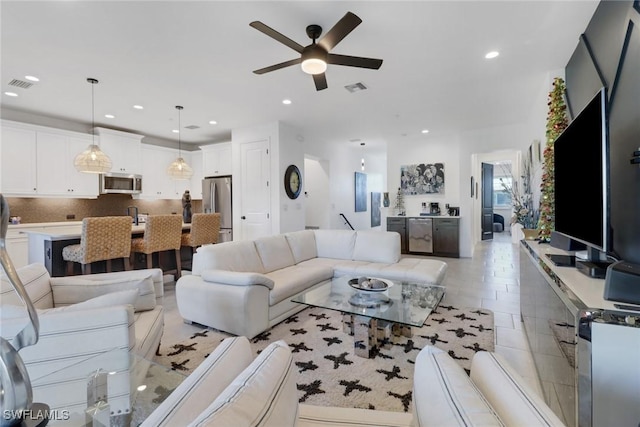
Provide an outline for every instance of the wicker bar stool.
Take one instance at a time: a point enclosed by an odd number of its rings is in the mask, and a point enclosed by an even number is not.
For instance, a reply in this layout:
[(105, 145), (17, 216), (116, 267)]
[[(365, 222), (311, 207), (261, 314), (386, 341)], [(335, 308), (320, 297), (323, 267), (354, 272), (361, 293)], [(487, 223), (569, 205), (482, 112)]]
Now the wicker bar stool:
[(199, 213), (193, 215), (192, 219), (190, 232), (182, 234), (181, 245), (191, 247), (192, 255), (197, 247), (207, 244), (214, 244), (218, 242), (220, 230), (220, 213)]
[(176, 268), (176, 281), (181, 275), (181, 263), (180, 252), (182, 228), (182, 217), (177, 215), (149, 215), (146, 220), (144, 233), (143, 237), (131, 239), (131, 258), (136, 253), (144, 253), (146, 256), (146, 268), (153, 268), (153, 254), (158, 252), (158, 263), (161, 264), (160, 253), (166, 251), (173, 250), (175, 254)]
[(98, 261), (106, 261), (106, 271), (111, 273), (111, 259), (122, 258), (125, 270), (131, 270), (129, 261), (131, 245), (132, 222), (130, 216), (108, 216), (106, 217), (89, 217), (83, 219), (80, 244), (71, 245), (63, 248), (62, 255), (67, 264), (67, 275), (73, 275), (75, 262), (81, 264), (83, 274), (91, 274), (91, 264)]

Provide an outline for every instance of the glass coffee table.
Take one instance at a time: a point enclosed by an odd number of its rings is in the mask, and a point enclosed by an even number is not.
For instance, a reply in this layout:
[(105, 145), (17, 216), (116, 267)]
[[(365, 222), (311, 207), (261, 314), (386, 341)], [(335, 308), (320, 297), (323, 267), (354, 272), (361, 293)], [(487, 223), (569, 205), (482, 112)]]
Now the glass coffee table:
[(367, 358), (375, 357), (379, 349), (390, 344), (393, 335), (412, 336), (412, 327), (422, 327), (426, 319), (437, 307), (444, 295), (446, 289), (442, 286), (380, 279), (388, 286), (383, 290), (359, 290), (357, 284), (358, 278), (345, 276), (334, 279), (329, 283), (307, 291), (295, 297), (290, 301), (311, 306), (343, 312), (343, 331), (354, 336), (354, 351), (356, 355)]
[[(95, 356), (91, 356), (80, 362), (64, 367), (46, 375), (30, 377), (34, 392), (33, 400), (48, 405), (47, 413), (49, 417), (48, 426), (137, 426), (152, 413), (187, 376), (133, 354), (124, 349), (114, 349)], [(35, 414), (28, 413), (29, 417)]]

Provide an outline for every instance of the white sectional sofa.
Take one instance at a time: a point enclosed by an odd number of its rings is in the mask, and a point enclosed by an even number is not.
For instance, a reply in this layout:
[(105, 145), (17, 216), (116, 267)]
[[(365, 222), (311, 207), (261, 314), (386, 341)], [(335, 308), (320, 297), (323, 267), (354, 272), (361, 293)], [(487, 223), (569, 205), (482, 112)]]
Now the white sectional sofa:
[[(78, 276), (51, 278), (43, 264), (31, 264), (16, 270), (38, 313), (40, 328), (38, 341), (35, 345), (22, 348), (19, 353), (25, 364), (32, 384), (34, 401), (45, 402), (52, 408), (87, 408), (86, 370), (79, 370), (76, 376), (69, 374), (71, 367), (81, 363), (89, 368), (95, 360), (95, 367), (118, 372), (118, 380), (111, 380), (122, 392), (113, 391), (114, 399), (110, 400), (111, 411), (130, 411), (128, 376), (134, 374), (129, 368), (129, 354), (133, 352), (147, 359), (152, 359), (159, 346), (164, 327), (163, 290), (163, 275), (160, 269), (150, 269)], [(26, 309), (7, 278), (3, 275), (0, 290), (0, 300), (1, 336), (11, 342), (28, 320)]]
[(400, 235), (394, 232), (338, 230), (305, 230), (246, 241), (236, 241), (200, 247), (193, 258), (192, 275), (181, 276), (176, 285), (176, 296), (179, 312), (185, 321), (194, 322), (236, 335), (244, 335), (250, 339), (306, 307), (291, 301), (292, 297), (311, 288), (320, 286), (339, 276), (367, 276), (429, 284), (442, 284), (447, 266), (445, 262), (434, 259), (400, 258)]
[(363, 409), (315, 406), (298, 403), (296, 383), (297, 371), (288, 345), (283, 341), (274, 342), (253, 359), (248, 340), (244, 337), (226, 338), (191, 375), (143, 422), (141, 427), (178, 426), (297, 427), (340, 426), (344, 427), (387, 426), (405, 427), (492, 426), (564, 426), (562, 422), (517, 373), (497, 353), (477, 352), (472, 361), (471, 376), (444, 351), (430, 346), (421, 350), (416, 360), (413, 394), (413, 414)]

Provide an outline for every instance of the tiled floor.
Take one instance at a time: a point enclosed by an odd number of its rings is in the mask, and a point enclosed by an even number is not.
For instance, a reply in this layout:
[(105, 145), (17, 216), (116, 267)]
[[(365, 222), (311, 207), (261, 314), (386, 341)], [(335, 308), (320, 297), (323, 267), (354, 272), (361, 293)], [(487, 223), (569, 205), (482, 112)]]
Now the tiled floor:
[[(482, 307), (494, 311), (496, 339), (496, 351), (505, 357), (509, 362), (529, 383), (542, 396), (542, 390), (535, 371), (534, 364), (520, 320), (519, 274), (518, 270), (519, 256), (518, 244), (511, 244), (511, 237), (507, 232), (494, 234), (494, 240), (478, 243), (473, 258), (440, 258), (449, 264), (445, 281), (447, 291), (444, 302), (471, 307)], [(177, 342), (187, 338), (203, 327), (184, 324), (178, 312), (175, 297), (175, 286), (169, 282), (165, 287), (165, 329), (163, 338), (164, 342)]]

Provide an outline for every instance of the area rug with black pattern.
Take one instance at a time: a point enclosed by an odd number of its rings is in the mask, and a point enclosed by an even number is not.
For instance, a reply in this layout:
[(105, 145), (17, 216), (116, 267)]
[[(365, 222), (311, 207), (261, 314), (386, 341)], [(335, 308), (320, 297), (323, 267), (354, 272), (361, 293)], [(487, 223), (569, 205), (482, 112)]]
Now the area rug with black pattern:
[[(390, 345), (380, 349), (375, 358), (368, 359), (354, 355), (354, 338), (343, 331), (341, 312), (312, 307), (305, 309), (252, 339), (251, 346), (256, 355), (272, 342), (282, 340), (288, 343), (292, 351), (299, 374), (297, 384), (300, 402), (316, 405), (364, 408), (392, 411), (411, 411), (411, 401), (415, 357), (425, 345), (432, 345), (447, 351), (468, 373), (474, 353), (482, 350), (493, 351), (495, 346), (493, 311), (476, 308), (460, 308), (442, 303), (429, 317), (422, 328), (413, 327), (413, 337), (394, 336)], [(204, 328), (186, 340), (178, 343), (162, 342), (159, 354), (155, 360), (160, 364), (185, 373), (191, 372), (208, 356), (221, 341), (231, 335), (218, 331)]]

